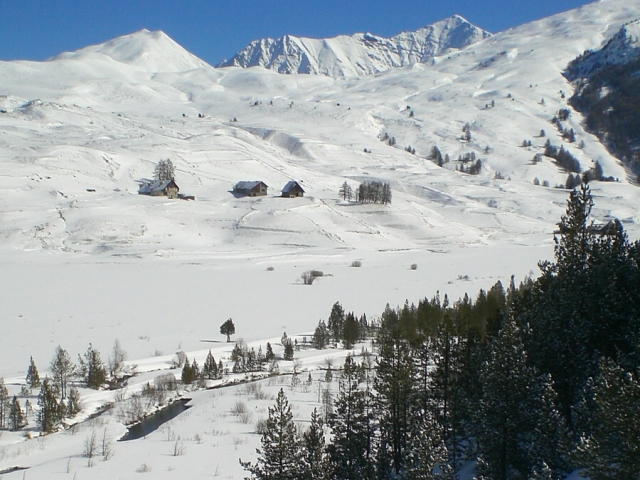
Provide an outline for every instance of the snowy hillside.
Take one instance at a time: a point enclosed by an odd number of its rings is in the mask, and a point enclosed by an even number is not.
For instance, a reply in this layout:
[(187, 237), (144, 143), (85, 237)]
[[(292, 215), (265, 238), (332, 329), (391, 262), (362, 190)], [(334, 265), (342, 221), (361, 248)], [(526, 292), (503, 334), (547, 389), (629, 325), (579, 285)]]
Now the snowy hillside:
[[(271, 42), (245, 60), (276, 62), (265, 66), (214, 68), (190, 54), (163, 33), (143, 31), (41, 62), (0, 62), (0, 284), (5, 328), (0, 376), (18, 394), (31, 355), (44, 374), (59, 343), (75, 357), (91, 343), (106, 356), (117, 337), (142, 375), (132, 380), (130, 394), (169, 368), (173, 354), (181, 349), (201, 364), (210, 346), (221, 359), (231, 354), (219, 333), (220, 323), (232, 316), (239, 336), (254, 346), (277, 341), (283, 331), (303, 338), (338, 300), (349, 311), (378, 317), (388, 301), (392, 306), (447, 292), (452, 299), (491, 285), (538, 274), (537, 261), (553, 257), (553, 233), (567, 203), (566, 172), (544, 153), (546, 142), (571, 152), (584, 172), (599, 164), (616, 182), (592, 182), (595, 222), (619, 218), (632, 239), (640, 238), (640, 191), (625, 169), (583, 125), (583, 118), (568, 104), (573, 85), (562, 75), (571, 61), (586, 50), (602, 48), (632, 19), (640, 18), (640, 2), (605, 0), (488, 37), (457, 17), (417, 32), (386, 39), (365, 35), (329, 39), (323, 44), (291, 37), (280, 43), (284, 57), (277, 61)], [(187, 472), (244, 478), (236, 457), (253, 461), (260, 437), (248, 434), (254, 427), (226, 417), (232, 402), (227, 393), (200, 392), (193, 397), (196, 406), (171, 427), (190, 440), (187, 456), (176, 459), (168, 455), (171, 431), (156, 432), (147, 439), (118, 445), (115, 457), (77, 478), (138, 478), (135, 468), (155, 460), (153, 478), (176, 478)], [(0, 471), (19, 464), (32, 467), (26, 478), (49, 478), (48, 473), (87, 469), (78, 456), (90, 427), (85, 423), (77, 437), (67, 433), (31, 442), (11, 433), (0, 437)], [(181, 194), (195, 196), (195, 201), (138, 195), (140, 182), (151, 177), (159, 160), (172, 160)], [(392, 204), (362, 204), (340, 198), (339, 189), (346, 182), (354, 189), (371, 180), (390, 184)], [(256, 180), (269, 185), (267, 197), (240, 197), (231, 191), (237, 182)], [(279, 191), (292, 179), (306, 190), (302, 198), (282, 198)], [(305, 403), (297, 418), (306, 418), (316, 395), (301, 390), (291, 394)], [(90, 408), (113, 399), (115, 392), (102, 391), (86, 399)], [(305, 366), (315, 374), (324, 357), (303, 351)], [(564, 108), (569, 112), (559, 126), (576, 134), (572, 143), (551, 121)], [(313, 268), (326, 273), (310, 286), (302, 285), (301, 274)], [(103, 425), (115, 439), (125, 428), (111, 415)], [(279, 75), (277, 71), (299, 71), (302, 67), (325, 75)], [(251, 402), (257, 418), (272, 401)], [(478, 175), (460, 172), (479, 160)], [(441, 167), (432, 155), (435, 146), (442, 155)], [(280, 385), (263, 383), (272, 396)], [(343, 351), (326, 352), (340, 359)], [(205, 448), (195, 438), (202, 433)]]
[(486, 38), (491, 37), (489, 33), (471, 24), (463, 18), (457, 15), (412, 32), (404, 32), (388, 39), (368, 33), (360, 33), (350, 36), (343, 35), (327, 39), (300, 38), (288, 35), (278, 39), (262, 39), (254, 41), (233, 57), (220, 63), (219, 67), (239, 66), (245, 68), (259, 66), (284, 74), (320, 74), (332, 77), (365, 75), (377, 73), (391, 68), (429, 62), (435, 57), (454, 50), (458, 50)]

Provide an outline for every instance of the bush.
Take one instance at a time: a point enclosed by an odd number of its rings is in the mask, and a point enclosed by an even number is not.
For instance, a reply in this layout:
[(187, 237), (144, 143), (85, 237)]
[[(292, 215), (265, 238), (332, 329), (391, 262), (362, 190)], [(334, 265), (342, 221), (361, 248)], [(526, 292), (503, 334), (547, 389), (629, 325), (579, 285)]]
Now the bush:
[(236, 401), (234, 405), (232, 406), (231, 410), (231, 414), (234, 415), (238, 416), (239, 415), (248, 413), (247, 407), (245, 403), (240, 401)]
[(317, 278), (322, 276), (325, 274), (321, 271), (315, 270), (308, 270), (310, 271), (305, 271), (301, 276), (302, 280), (305, 285), (312, 285), (313, 281)]
[(362, 262), (358, 260), (354, 260), (351, 264), (351, 268), (352, 267), (358, 268), (362, 266)]
[(269, 268), (268, 266), (266, 270), (269, 271), (274, 271), (274, 267), (270, 266)]
[(415, 263), (411, 265), (410, 268), (412, 270), (417, 270), (418, 267), (417, 264), (416, 265)]

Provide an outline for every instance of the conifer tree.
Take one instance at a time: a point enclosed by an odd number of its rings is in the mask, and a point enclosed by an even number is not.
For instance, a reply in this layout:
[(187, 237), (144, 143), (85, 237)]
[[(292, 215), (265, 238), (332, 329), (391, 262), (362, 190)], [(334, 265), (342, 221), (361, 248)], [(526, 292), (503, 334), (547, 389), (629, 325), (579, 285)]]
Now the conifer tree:
[(72, 387), (69, 393), (66, 405), (66, 414), (68, 417), (72, 417), (83, 411), (82, 402), (79, 391), (76, 387)]
[(359, 325), (353, 313), (349, 312), (345, 317), (343, 328), (342, 339), (344, 349), (351, 349), (358, 340), (360, 336)]
[(192, 364), (189, 363), (188, 358), (186, 358), (182, 369), (181, 376), (181, 380), (183, 384), (188, 385), (192, 383), (195, 379), (195, 377), (193, 369)]
[(327, 461), (325, 451), (325, 440), (322, 419), (315, 408), (312, 413), (309, 428), (303, 433), (302, 437), (301, 480), (323, 480), (327, 478)]
[(374, 380), (374, 389), (377, 393), (378, 411), (381, 433), (385, 443), (390, 450), (391, 467), (394, 475), (400, 475), (405, 469), (411, 438), (411, 426), (414, 403), (414, 388), (415, 370), (410, 345), (403, 335), (409, 334), (409, 329), (405, 329), (397, 312), (387, 306), (381, 317), (381, 324), (377, 342), (378, 355), (376, 376)]
[(50, 367), (51, 372), (53, 376), (52, 380), (52, 384), (62, 399), (65, 399), (67, 395), (67, 389), (68, 381), (75, 372), (75, 368), (67, 351), (58, 346), (56, 350), (52, 361)]
[(255, 464), (239, 461), (244, 469), (251, 473), (252, 479), (261, 480), (298, 480), (300, 476), (300, 465), (301, 461), (300, 442), (289, 403), (282, 389), (281, 389), (277, 397), (275, 406), (268, 409), (269, 413), (266, 422), (266, 426), (261, 439), (261, 449), (257, 449), (258, 459)]
[(627, 372), (611, 361), (603, 360), (600, 365), (601, 373), (590, 392), (590, 402), (593, 406), (590, 411), (590, 423), (591, 431), (583, 434), (578, 447), (577, 461), (585, 469), (583, 474), (593, 480), (619, 480), (637, 478), (640, 464), (640, 405), (640, 370), (632, 373)]
[(324, 349), (329, 340), (330, 335), (325, 323), (324, 320), (320, 320), (315, 330), (314, 334), (312, 338), (312, 342), (313, 346), (317, 349)]
[(218, 379), (218, 366), (210, 350), (209, 350), (208, 354), (203, 365), (203, 369), (202, 372), (204, 376), (208, 379)]
[(292, 361), (294, 357), (294, 346), (292, 341), (289, 337), (283, 341), (284, 350), (283, 357), (285, 361)]
[(100, 353), (89, 344), (88, 349), (83, 358), (79, 355), (79, 373), (84, 379), (86, 386), (93, 389), (98, 389), (106, 382), (106, 368), (100, 357)]
[(40, 393), (38, 397), (38, 409), (36, 417), (37, 423), (41, 431), (49, 433), (55, 430), (63, 418), (64, 406), (58, 403), (55, 393), (55, 391), (49, 379), (46, 377), (42, 383)]
[(275, 358), (275, 354), (274, 353), (271, 345), (269, 341), (266, 345), (265, 358), (265, 362), (269, 363), (276, 359)]
[(329, 419), (329, 424), (332, 430), (333, 436), (332, 442), (328, 447), (330, 470), (334, 478), (350, 480), (372, 479), (371, 467), (373, 463), (373, 452), (366, 450), (371, 441), (368, 436), (369, 426), (372, 419), (367, 417), (367, 412), (365, 408), (365, 392), (359, 388), (362, 373), (350, 354), (346, 358), (340, 381), (340, 391), (334, 405), (334, 410)]
[(12, 431), (16, 431), (22, 428), (26, 425), (26, 421), (24, 413), (16, 396), (14, 396), (10, 406), (9, 419), (9, 429)]
[(4, 380), (4, 378), (0, 377), (0, 430), (8, 428), (7, 427), (8, 420), (10, 408), (10, 398)]
[(448, 453), (445, 444), (440, 435), (440, 428), (433, 415), (428, 412), (425, 412), (413, 421), (413, 433), (411, 439), (411, 445), (408, 457), (407, 470), (407, 478), (414, 480), (453, 480), (455, 477), (453, 469), (448, 463)]
[(27, 370), (26, 378), (25, 379), (28, 386), (31, 389), (39, 387), (41, 383), (38, 370), (36, 364), (31, 356), (29, 366)]
[(342, 338), (342, 333), (345, 319), (345, 315), (344, 310), (340, 303), (336, 302), (332, 307), (330, 315), (327, 323), (327, 327), (329, 331), (332, 338), (334, 344), (337, 344)]
[(233, 322), (232, 318), (228, 318), (220, 327), (220, 333), (224, 335), (226, 335), (227, 341), (228, 342), (230, 342), (230, 336), (235, 334), (235, 326)]
[(528, 479), (534, 468), (545, 462), (554, 468), (561, 468), (561, 423), (559, 414), (555, 409), (553, 397), (549, 398), (551, 389), (549, 383), (540, 378), (528, 365), (519, 330), (514, 323), (508, 322), (490, 347), (489, 357), (482, 371), (484, 391), (478, 414), (478, 452), (483, 461), (478, 467), (479, 474), (495, 480)]

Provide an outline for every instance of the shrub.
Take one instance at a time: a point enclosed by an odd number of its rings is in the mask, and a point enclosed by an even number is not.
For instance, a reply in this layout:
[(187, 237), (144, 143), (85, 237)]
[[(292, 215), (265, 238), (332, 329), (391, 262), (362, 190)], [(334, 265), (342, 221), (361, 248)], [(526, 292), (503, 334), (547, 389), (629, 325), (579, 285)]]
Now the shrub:
[(274, 267), (270, 266), (269, 268), (268, 266), (266, 270), (269, 271), (274, 271)]
[(234, 405), (232, 406), (231, 410), (231, 414), (234, 415), (239, 415), (243, 414), (248, 413), (247, 407), (245, 403), (241, 401), (236, 401)]
[(418, 267), (417, 264), (416, 265), (415, 263), (411, 265), (410, 268), (412, 270), (417, 270)]
[(357, 268), (362, 266), (362, 262), (358, 260), (354, 260), (351, 264), (351, 267), (353, 267)]

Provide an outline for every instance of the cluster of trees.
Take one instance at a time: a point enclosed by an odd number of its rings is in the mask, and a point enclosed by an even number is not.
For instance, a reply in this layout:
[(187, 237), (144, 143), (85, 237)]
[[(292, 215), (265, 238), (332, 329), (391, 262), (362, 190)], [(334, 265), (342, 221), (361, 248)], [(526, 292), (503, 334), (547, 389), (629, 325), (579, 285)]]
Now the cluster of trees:
[(354, 344), (365, 339), (370, 334), (371, 329), (364, 314), (357, 318), (353, 312), (345, 313), (341, 303), (337, 302), (333, 305), (327, 322), (320, 320), (316, 328), (311, 340), (313, 346), (318, 349), (322, 349), (330, 345), (336, 346), (341, 343), (345, 349), (351, 349)]
[[(636, 174), (640, 176), (640, 155), (637, 150), (640, 145), (640, 80), (638, 74), (640, 70), (640, 60), (636, 58), (625, 64), (603, 66), (603, 68), (595, 68), (588, 78), (580, 80), (576, 92), (570, 101), (571, 105), (586, 116), (586, 126), (588, 130), (598, 136), (601, 142), (606, 145), (610, 152), (625, 162)], [(579, 66), (580, 59), (575, 60), (573, 67)], [(602, 95), (602, 90), (605, 86), (607, 90), (607, 95)]]
[(433, 146), (431, 150), (430, 154), (427, 158), (431, 160), (439, 166), (439, 167), (443, 167), (445, 163), (449, 163), (450, 159), (448, 154), (443, 155), (437, 146)]
[(393, 146), (397, 143), (395, 137), (391, 136), (386, 132), (380, 135), (380, 141), (387, 143), (389, 146)]
[(163, 159), (158, 162), (155, 167), (154, 172), (154, 179), (158, 181), (162, 182), (175, 179), (175, 169), (173, 164), (170, 159)]
[[(48, 376), (41, 380), (37, 366), (31, 357), (25, 380), (26, 384), (23, 388), (23, 396), (29, 396), (32, 389), (40, 388), (36, 418), (38, 427), (45, 432), (50, 432), (56, 429), (65, 417), (73, 417), (82, 410), (79, 391), (75, 386), (70, 387), (71, 381), (80, 381), (86, 388), (101, 389), (110, 378), (114, 380), (121, 376), (126, 354), (116, 339), (107, 366), (102, 362), (100, 354), (91, 344), (83, 355), (78, 355), (78, 363), (74, 364), (66, 350), (58, 345), (50, 365), (51, 378)], [(27, 425), (27, 414), (32, 408), (28, 398), (23, 409), (16, 396), (8, 403), (4, 382), (0, 378), (0, 428), (20, 429)]]
[(424, 479), (452, 479), (464, 461), (476, 461), (476, 480), (560, 479), (577, 468), (593, 480), (637, 478), (640, 387), (640, 241), (630, 244), (619, 222), (607, 235), (598, 236), (589, 221), (592, 202), (589, 188), (585, 185), (572, 192), (556, 238), (555, 261), (540, 262), (541, 276), (516, 286), (513, 280), (506, 290), (498, 283), (472, 300), (467, 296), (452, 304), (438, 296), (396, 309), (386, 308), (376, 328), (376, 365), (368, 355), (359, 363), (351, 356), (346, 359), (340, 379), (340, 388), (327, 421), (332, 436), (326, 440), (320, 417), (314, 412), (309, 429), (301, 435), (294, 426), (286, 399), (282, 391), (269, 415), (270, 427), (264, 432), (257, 464), (242, 463), (254, 478), (365, 479), (417, 478)]
[[(275, 357), (271, 344), (267, 342), (264, 354), (261, 345), (256, 353), (255, 348), (248, 349), (245, 343), (237, 342), (232, 352), (230, 359), (233, 363), (232, 369), (233, 373), (243, 373), (264, 371), (266, 365), (274, 361)], [(293, 357), (293, 352), (290, 356)], [(285, 344), (285, 350), (287, 349)]]
[(580, 163), (576, 157), (562, 146), (560, 148), (553, 146), (549, 140), (545, 144), (544, 156), (554, 159), (559, 166), (568, 172), (580, 173), (581, 171)]
[(392, 199), (392, 195), (389, 183), (387, 182), (369, 181), (371, 182), (363, 182), (360, 184), (356, 193), (356, 201), (363, 203), (373, 203), (390, 204)]

